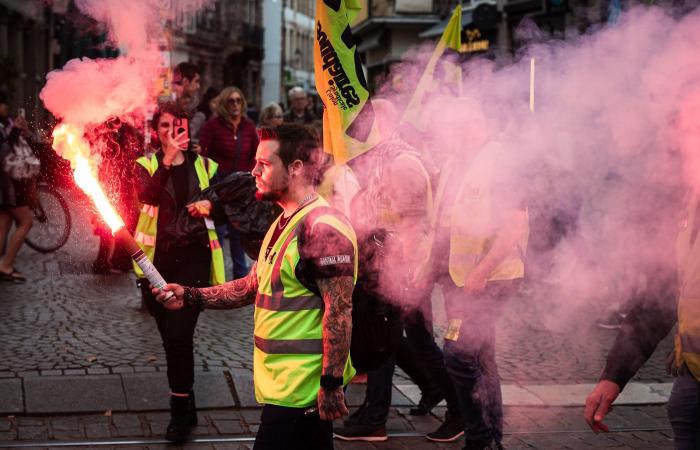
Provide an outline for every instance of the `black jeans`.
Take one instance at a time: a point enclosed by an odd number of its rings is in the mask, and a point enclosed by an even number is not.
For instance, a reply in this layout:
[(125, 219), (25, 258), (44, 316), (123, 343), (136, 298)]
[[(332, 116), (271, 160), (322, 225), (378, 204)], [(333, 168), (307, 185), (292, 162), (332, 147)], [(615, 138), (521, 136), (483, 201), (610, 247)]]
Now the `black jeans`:
[[(198, 310), (191, 308), (185, 308), (175, 311), (168, 310), (154, 299), (154, 295), (150, 294), (145, 296), (146, 307), (155, 319), (162, 341), (166, 356), (168, 381), (171, 391), (175, 393), (189, 393), (192, 389), (194, 381), (194, 368), (193, 337), (199, 314)], [(166, 251), (156, 249), (154, 264), (166, 281), (189, 286), (200, 287), (209, 286), (211, 255), (209, 248), (200, 245), (193, 245), (185, 247), (171, 247)]]
[(362, 422), (374, 426), (385, 425), (391, 402), (394, 366), (398, 365), (416, 383), (423, 393), (435, 388), (439, 389), (446, 398), (448, 414), (455, 416), (460, 416), (459, 405), (454, 387), (445, 367), (443, 354), (434, 339), (431, 315), (426, 318), (430, 311), (429, 305), (426, 314), (419, 310), (412, 311), (404, 315), (403, 319), (406, 336), (402, 338), (396, 353), (379, 368), (368, 372), (366, 396), (361, 417)]
[(465, 426), (465, 439), (470, 440), (492, 439), (499, 443), (503, 436), (503, 410), (499, 375), (496, 364), (495, 351), (495, 323), (509, 299), (518, 291), (520, 280), (490, 281), (482, 293), (472, 296), (466, 296), (462, 289), (449, 282), (444, 283), (446, 302), (446, 309), (449, 320), (461, 320), (457, 340), (445, 340), (444, 349), (445, 365), (455, 388)]
[(700, 449), (700, 381), (694, 378), (690, 372), (686, 368), (683, 374), (674, 379), (672, 390), (667, 407), (668, 415), (673, 430), (674, 446), (674, 450), (687, 450)]
[(262, 408), (261, 422), (254, 445), (253, 450), (333, 450), (333, 435), (332, 422), (320, 420), (317, 410), (308, 414), (309, 408), (292, 408), (266, 404)]

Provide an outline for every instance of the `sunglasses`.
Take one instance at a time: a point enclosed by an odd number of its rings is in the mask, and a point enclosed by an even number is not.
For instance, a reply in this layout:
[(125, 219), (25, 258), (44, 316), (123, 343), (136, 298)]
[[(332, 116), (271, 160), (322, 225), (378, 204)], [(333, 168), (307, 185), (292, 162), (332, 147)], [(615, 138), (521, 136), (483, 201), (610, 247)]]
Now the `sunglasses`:
[(242, 104), (242, 99), (240, 98), (230, 98), (226, 100), (227, 104), (232, 105)]

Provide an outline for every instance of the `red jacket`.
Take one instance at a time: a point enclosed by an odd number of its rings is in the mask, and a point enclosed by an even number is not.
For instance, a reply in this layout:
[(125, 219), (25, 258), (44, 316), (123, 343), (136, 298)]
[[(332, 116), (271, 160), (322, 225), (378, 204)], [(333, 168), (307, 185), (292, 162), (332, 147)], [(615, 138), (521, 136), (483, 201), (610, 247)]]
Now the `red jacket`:
[(199, 137), (199, 143), (202, 148), (202, 155), (210, 158), (219, 164), (219, 172), (222, 176), (235, 171), (251, 171), (255, 165), (254, 158), (259, 141), (255, 124), (249, 119), (243, 116), (235, 134), (231, 124), (226, 122), (217, 116), (213, 116), (202, 126)]

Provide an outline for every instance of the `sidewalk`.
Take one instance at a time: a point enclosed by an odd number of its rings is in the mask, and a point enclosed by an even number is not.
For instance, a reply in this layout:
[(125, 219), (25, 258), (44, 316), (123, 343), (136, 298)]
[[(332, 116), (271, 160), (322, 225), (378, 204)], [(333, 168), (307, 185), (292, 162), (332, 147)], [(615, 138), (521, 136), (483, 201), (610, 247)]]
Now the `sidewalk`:
[[(0, 414), (100, 413), (105, 411), (122, 412), (137, 412), (169, 409), (167, 379), (164, 372), (151, 373), (127, 373), (102, 375), (48, 376), (34, 376), (0, 379)], [(252, 371), (234, 368), (221, 371), (198, 372), (195, 376), (195, 392), (199, 408), (255, 408), (259, 406), (254, 397)], [(547, 385), (521, 385), (503, 384), (502, 389), (504, 406), (540, 406), (544, 407), (583, 406), (586, 396), (593, 388), (593, 384)], [(615, 405), (642, 405), (663, 404), (667, 402), (671, 387), (671, 383), (632, 383), (625, 388)], [(418, 403), (420, 392), (414, 384), (394, 384), (393, 404), (397, 406), (410, 406)], [(364, 385), (350, 384), (347, 395), (351, 405), (356, 406), (362, 403), (364, 396)]]

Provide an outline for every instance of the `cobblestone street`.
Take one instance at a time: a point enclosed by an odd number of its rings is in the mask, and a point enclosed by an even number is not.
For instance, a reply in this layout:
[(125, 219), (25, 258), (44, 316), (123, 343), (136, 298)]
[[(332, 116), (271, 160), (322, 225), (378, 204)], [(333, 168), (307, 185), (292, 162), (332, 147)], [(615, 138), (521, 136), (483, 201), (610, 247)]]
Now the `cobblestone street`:
[[(167, 422), (166, 404), (148, 390), (167, 393), (164, 355), (153, 319), (140, 309), (140, 296), (131, 274), (93, 275), (89, 270), (97, 248), (97, 239), (91, 232), (89, 219), (84, 211), (74, 207), (74, 227), (68, 244), (54, 254), (43, 255), (23, 247), (17, 265), (30, 278), (26, 284), (0, 284), (0, 403), (17, 405), (0, 418), (0, 447), (53, 441), (128, 438), (159, 439)], [(616, 408), (609, 422), (618, 431), (606, 436), (596, 436), (586, 429), (581, 406), (588, 384), (595, 383), (616, 332), (595, 328), (593, 315), (561, 323), (553, 330), (544, 326), (546, 305), (529, 295), (514, 299), (498, 326), (497, 340), (499, 365), (506, 402), (506, 448), (671, 448), (669, 426), (662, 403), (670, 380), (663, 371), (664, 358), (673, 346), (669, 336), (634, 380), (640, 386), (663, 386), (665, 390), (651, 406), (636, 402)], [(242, 375), (247, 381), (251, 370), (253, 309), (248, 307), (233, 311), (206, 311), (201, 315), (195, 338), (197, 377), (212, 376), (205, 381), (201, 419), (195, 437), (253, 436), (259, 415), (248, 385), (240, 382)], [(395, 377), (396, 393), (388, 432), (426, 432), (440, 425), (437, 417), (415, 418), (405, 414), (405, 408), (417, 400), (417, 393), (403, 374), (398, 371)], [(62, 405), (58, 399), (72, 388), (86, 389), (79, 383), (113, 383), (125, 392), (124, 399), (115, 399), (114, 413), (102, 414), (98, 406)], [(460, 448), (458, 444), (444, 445), (430, 444), (421, 437), (392, 437), (386, 444), (336, 444), (339, 449), (362, 448)], [(549, 385), (555, 390), (565, 384), (576, 396), (551, 403), (535, 389)], [(539, 396), (539, 408), (518, 401), (511, 393), (522, 387)], [(250, 442), (232, 443), (193, 443), (186, 448), (250, 448)], [(354, 406), (362, 402), (362, 385), (354, 385), (349, 399)], [(443, 323), (438, 292), (434, 298), (438, 331)], [(162, 448), (162, 443), (153, 442), (127, 448)], [(135, 406), (138, 395), (151, 400)], [(9, 392), (21, 392), (21, 399), (10, 396)]]

